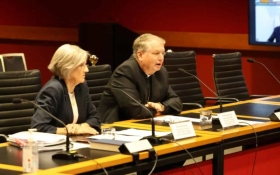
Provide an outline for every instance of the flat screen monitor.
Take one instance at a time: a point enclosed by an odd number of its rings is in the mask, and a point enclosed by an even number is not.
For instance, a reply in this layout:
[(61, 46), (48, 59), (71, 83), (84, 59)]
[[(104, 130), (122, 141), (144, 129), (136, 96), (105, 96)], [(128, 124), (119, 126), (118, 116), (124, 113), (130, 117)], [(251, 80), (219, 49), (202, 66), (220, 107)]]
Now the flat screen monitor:
[(280, 0), (249, 0), (249, 44), (262, 45), (274, 45), (280, 46)]

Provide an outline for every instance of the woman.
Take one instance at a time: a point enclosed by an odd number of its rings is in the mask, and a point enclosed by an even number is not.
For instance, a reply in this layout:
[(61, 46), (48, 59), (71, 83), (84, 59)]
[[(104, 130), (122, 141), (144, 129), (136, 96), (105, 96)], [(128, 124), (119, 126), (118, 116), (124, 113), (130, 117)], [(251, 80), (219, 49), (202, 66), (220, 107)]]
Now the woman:
[[(68, 130), (69, 134), (73, 135), (80, 134), (90, 134), (97, 135), (100, 131), (100, 121), (95, 107), (92, 102), (88, 91), (88, 87), (85, 81), (85, 73), (89, 71), (86, 63), (89, 53), (74, 45), (65, 44), (58, 48), (53, 57), (48, 67), (48, 68), (55, 76), (50, 79), (37, 95), (35, 102), (44, 109), (64, 122)], [(37, 131), (60, 134), (66, 134), (66, 130), (64, 126), (55, 120), (46, 113), (39, 109), (35, 108), (35, 112), (32, 118), (31, 127), (33, 128), (37, 128)]]

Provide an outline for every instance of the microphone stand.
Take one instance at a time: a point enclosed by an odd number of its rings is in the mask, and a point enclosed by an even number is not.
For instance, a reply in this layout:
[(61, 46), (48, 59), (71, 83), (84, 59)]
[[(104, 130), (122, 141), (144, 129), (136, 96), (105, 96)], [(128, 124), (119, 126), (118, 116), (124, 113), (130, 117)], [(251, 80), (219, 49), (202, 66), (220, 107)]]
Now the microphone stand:
[(148, 111), (151, 117), (151, 126), (152, 134), (153, 135), (144, 137), (141, 139), (146, 139), (152, 144), (158, 144), (160, 142), (159, 138), (155, 136), (155, 126), (154, 117), (150, 110), (143, 105), (127, 93), (121, 89), (115, 88), (106, 87), (105, 89), (115, 89), (120, 91), (126, 95), (131, 99), (134, 101), (146, 110)]
[(220, 104), (219, 102), (220, 106), (220, 113), (224, 112), (223, 111), (222, 101), (220, 97), (213, 91), (204, 83), (196, 76), (188, 72), (181, 68), (176, 69), (178, 70), (178, 72), (184, 73), (190, 75), (194, 77), (201, 83), (209, 90), (216, 96), (217, 96), (217, 99), (218, 97)]
[(276, 81), (280, 84), (280, 82), (274, 75), (263, 63), (256, 61), (253, 59), (249, 58), (248, 60), (247, 58), (247, 62), (252, 63), (256, 63), (260, 64), (273, 76)]
[[(256, 63), (260, 64), (273, 76), (276, 81), (280, 84), (279, 80), (275, 77), (273, 73), (262, 63), (254, 60), (255, 59), (250, 58), (246, 60), (248, 61), (246, 62), (252, 63)], [(272, 113), (269, 117), (271, 121), (280, 122), (279, 118), (275, 115), (275, 112), (279, 112), (280, 110), (280, 108), (279, 108), (275, 110), (274, 109), (274, 113)]]
[(41, 107), (35, 103), (26, 99), (15, 98), (14, 100), (13, 98), (13, 103), (18, 103), (27, 102), (32, 104), (46, 113), (54, 119), (63, 125), (66, 129), (66, 151), (61, 151), (53, 155), (52, 158), (56, 159), (71, 160), (79, 158), (75, 156), (78, 153), (76, 152), (70, 153), (69, 150), (69, 146), (70, 142), (69, 139), (69, 135), (68, 130), (64, 122), (63, 122), (57, 118)]

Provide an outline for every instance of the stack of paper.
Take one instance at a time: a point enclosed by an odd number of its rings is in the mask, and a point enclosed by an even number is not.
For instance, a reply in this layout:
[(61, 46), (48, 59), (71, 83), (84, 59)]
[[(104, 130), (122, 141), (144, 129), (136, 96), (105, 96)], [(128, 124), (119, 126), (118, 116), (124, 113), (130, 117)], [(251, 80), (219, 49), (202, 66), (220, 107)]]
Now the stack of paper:
[[(66, 148), (66, 144), (65, 146), (66, 140), (66, 136), (64, 135), (60, 135), (47, 133), (37, 132), (33, 132), (32, 135), (34, 140), (37, 141), (38, 145), (38, 150), (39, 152), (43, 151), (56, 150), (61, 150)], [(20, 132), (10, 135), (9, 136), (8, 140), (10, 144), (11, 145), (21, 147), (26, 143), (30, 135), (28, 131), (22, 131), (24, 132)]]

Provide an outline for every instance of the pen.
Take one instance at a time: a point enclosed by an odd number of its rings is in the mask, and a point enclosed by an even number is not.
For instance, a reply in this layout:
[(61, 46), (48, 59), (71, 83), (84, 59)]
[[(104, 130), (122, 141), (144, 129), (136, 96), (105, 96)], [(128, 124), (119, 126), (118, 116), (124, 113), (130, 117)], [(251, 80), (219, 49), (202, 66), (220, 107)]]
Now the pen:
[(75, 140), (75, 142), (85, 143), (89, 143), (89, 141), (87, 140)]

